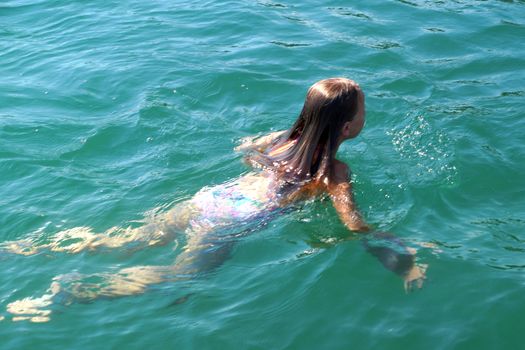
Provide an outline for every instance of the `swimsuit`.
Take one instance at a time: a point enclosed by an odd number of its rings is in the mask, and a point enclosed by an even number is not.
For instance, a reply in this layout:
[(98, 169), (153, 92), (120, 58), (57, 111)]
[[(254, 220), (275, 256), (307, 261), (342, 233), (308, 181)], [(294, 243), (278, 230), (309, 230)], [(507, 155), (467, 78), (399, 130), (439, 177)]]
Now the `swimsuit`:
[(242, 189), (240, 184), (236, 181), (211, 187), (206, 187), (196, 193), (194, 197), (190, 200), (190, 204), (197, 214), (190, 221), (190, 227), (192, 231), (207, 231), (212, 229), (216, 229), (221, 227), (246, 224), (258, 220), (267, 218), (279, 208), (276, 201), (269, 196), (267, 200), (263, 202), (258, 199), (253, 198)]

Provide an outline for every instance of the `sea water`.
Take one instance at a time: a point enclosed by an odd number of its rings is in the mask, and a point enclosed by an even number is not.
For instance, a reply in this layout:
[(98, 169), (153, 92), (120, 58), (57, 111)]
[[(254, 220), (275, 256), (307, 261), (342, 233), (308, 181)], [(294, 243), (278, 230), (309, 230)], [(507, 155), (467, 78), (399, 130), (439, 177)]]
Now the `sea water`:
[(86, 225), (99, 233), (113, 227), (138, 226), (145, 217), (189, 198), (202, 187), (225, 182), (248, 170), (233, 149), (241, 137), (288, 128), (300, 111), (307, 88), (317, 80), (341, 75), (359, 81), (367, 97), (367, 123), (360, 137), (342, 145), (338, 157), (351, 166), (356, 199), (366, 220), (379, 230), (393, 232), (414, 248), (424, 241), (429, 248), (419, 247), (418, 262), (429, 265), (423, 289), (406, 294), (400, 278), (386, 269), (356, 241), (345, 241), (347, 233), (328, 201), (319, 201), (282, 216), (239, 241), (224, 265), (199, 278), (155, 287), (139, 296), (57, 306), (47, 323), (17, 322), (5, 309), (13, 301), (42, 295), (56, 276), (69, 273), (110, 273), (126, 267), (169, 264), (181, 251), (176, 244), (131, 253), (123, 251), (71, 254), (44, 252), (31, 256), (2, 256), (0, 264), (0, 349), (107, 349), (134, 348), (223, 349), (523, 349), (525, 266), (525, 185), (523, 180), (525, 145), (525, 3), (521, 1), (412, 0), (386, 1), (128, 1), (2, 0), (0, 8), (0, 242), (28, 238), (45, 239), (62, 230)]

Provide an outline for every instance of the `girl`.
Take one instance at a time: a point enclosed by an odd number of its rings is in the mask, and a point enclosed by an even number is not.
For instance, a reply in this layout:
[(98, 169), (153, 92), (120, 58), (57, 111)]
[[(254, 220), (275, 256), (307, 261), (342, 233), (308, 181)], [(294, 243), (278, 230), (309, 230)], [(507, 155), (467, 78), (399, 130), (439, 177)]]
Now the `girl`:
[[(220, 265), (227, 257), (236, 239), (295, 203), (328, 194), (343, 224), (351, 231), (365, 234), (364, 246), (389, 269), (401, 275), (408, 289), (415, 280), (420, 288), (425, 271), (414, 263), (414, 256), (400, 241), (385, 233), (368, 234), (369, 229), (355, 205), (350, 182), (350, 170), (346, 164), (336, 159), (337, 150), (343, 141), (357, 137), (365, 124), (365, 97), (358, 84), (346, 78), (332, 78), (319, 81), (309, 89), (301, 113), (290, 129), (255, 139), (246, 139), (236, 149), (247, 153), (245, 159), (255, 170), (225, 184), (204, 188), (191, 198), (139, 228), (113, 229), (97, 234), (86, 228), (75, 228), (58, 233), (46, 243), (37, 245), (30, 239), (4, 243), (4, 250), (14, 253), (29, 255), (45, 250), (75, 253), (85, 250), (122, 247), (136, 249), (145, 246), (161, 245), (173, 241), (177, 233), (184, 232), (186, 239), (185, 247), (172, 266), (143, 266), (124, 269), (115, 274), (97, 274), (102, 282), (96, 284), (83, 282), (87, 276), (69, 274), (56, 277), (47, 294), (40, 298), (28, 298), (8, 304), (8, 311), (20, 318), (28, 318), (33, 321), (47, 321), (50, 311), (45, 309), (60, 295), (63, 302), (88, 301), (98, 297), (113, 297), (141, 293), (151, 284), (191, 277)], [(389, 243), (377, 245), (381, 241)]]

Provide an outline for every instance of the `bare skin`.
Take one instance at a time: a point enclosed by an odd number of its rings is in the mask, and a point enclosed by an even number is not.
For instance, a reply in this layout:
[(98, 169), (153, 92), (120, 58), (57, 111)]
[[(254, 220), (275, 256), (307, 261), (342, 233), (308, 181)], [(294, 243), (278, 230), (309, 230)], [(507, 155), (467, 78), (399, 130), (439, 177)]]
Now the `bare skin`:
[[(4, 243), (0, 249), (14, 254), (31, 255), (44, 251), (75, 253), (105, 249), (115, 249), (131, 246), (135, 249), (168, 244), (173, 241), (177, 234), (184, 233), (186, 237), (186, 244), (171, 266), (139, 266), (123, 269), (115, 273), (105, 273), (87, 276), (69, 274), (57, 276), (45, 294), (39, 298), (27, 298), (10, 303), (6, 309), (13, 315), (13, 321), (28, 320), (35, 322), (48, 322), (51, 312), (50, 308), (55, 297), (66, 293), (68, 302), (79, 301), (89, 301), (102, 297), (110, 298), (143, 293), (152, 284), (189, 278), (196, 274), (210, 270), (220, 265), (227, 257), (234, 241), (219, 242), (213, 238), (213, 231), (218, 228), (204, 222), (196, 226), (192, 222), (200, 213), (190, 200), (178, 205), (139, 228), (113, 228), (101, 233), (95, 233), (88, 227), (79, 227), (59, 232), (52, 237), (44, 244), (35, 244), (33, 240), (26, 239)], [(342, 222), (350, 231), (364, 233), (370, 230), (358, 210), (353, 197), (351, 184), (349, 179), (350, 171), (347, 165), (337, 160), (334, 166), (335, 174), (328, 180), (313, 182), (299, 199), (305, 199), (325, 193), (329, 195)], [(258, 173), (249, 173), (237, 179), (235, 183), (245, 196), (261, 203), (266, 203), (276, 180), (272, 172), (262, 171)], [(363, 127), (365, 118), (364, 95), (356, 83), (359, 96), (359, 107), (354, 118), (343, 125), (339, 144), (358, 135)], [(244, 150), (254, 149), (262, 151), (272, 144), (274, 140), (282, 135), (285, 131), (278, 131), (262, 137), (246, 139), (236, 150)], [(415, 282), (417, 287), (421, 287), (425, 274), (425, 268), (415, 265), (403, 276), (408, 291)], [(90, 277), (97, 277), (101, 282), (96, 284), (83, 282)], [(285, 144), (272, 152), (284, 151), (291, 144)]]
[[(150, 285), (190, 278), (198, 274), (212, 270), (226, 260), (233, 245), (234, 239), (218, 240), (212, 233), (220, 227), (207, 224), (206, 221), (196, 224), (191, 221), (200, 215), (199, 210), (188, 200), (177, 205), (169, 211), (155, 217), (143, 226), (136, 228), (113, 228), (101, 233), (94, 232), (88, 227), (78, 227), (58, 232), (42, 244), (37, 244), (31, 238), (3, 243), (0, 248), (3, 252), (28, 256), (47, 251), (74, 254), (86, 251), (94, 252), (109, 249), (136, 249), (164, 245), (172, 242), (177, 235), (183, 234), (185, 245), (172, 264), (168, 266), (139, 266), (122, 269), (113, 273), (103, 273), (91, 275), (67, 274), (56, 276), (44, 296), (26, 298), (9, 303), (6, 310), (13, 315), (12, 321), (28, 320), (32, 322), (45, 322), (50, 319), (52, 305), (57, 296), (61, 296), (62, 303), (81, 302), (91, 301), (97, 298), (112, 298), (143, 293)], [(267, 195), (273, 183), (273, 177), (268, 173), (249, 173), (237, 179), (235, 183), (244, 195), (261, 203), (268, 201)], [(94, 278), (98, 283), (86, 283)]]
[[(368, 233), (371, 229), (364, 221), (360, 213), (354, 200), (350, 178), (350, 168), (343, 162), (336, 160), (334, 167), (334, 174), (331, 180), (328, 184), (318, 182), (316, 190), (312, 192), (319, 194), (324, 193), (328, 193), (332, 201), (332, 203), (342, 222), (350, 232)], [(339, 143), (339, 145), (346, 140), (354, 138), (358, 136), (364, 126), (366, 113), (365, 108), (365, 96), (358, 84), (354, 82), (359, 95), (359, 105), (356, 114), (352, 120), (344, 124)], [(419, 264), (414, 264), (403, 276), (405, 290), (408, 291), (412, 290), (414, 286), (421, 289), (424, 279), (427, 265)], [(243, 143), (235, 149), (244, 150), (254, 149), (261, 151), (273, 143), (275, 139), (281, 136), (286, 131), (279, 131), (257, 138), (245, 139)], [(273, 152), (279, 152), (286, 149), (292, 145), (284, 144), (277, 150)], [(416, 251), (411, 248), (406, 248), (407, 252), (415, 256)]]

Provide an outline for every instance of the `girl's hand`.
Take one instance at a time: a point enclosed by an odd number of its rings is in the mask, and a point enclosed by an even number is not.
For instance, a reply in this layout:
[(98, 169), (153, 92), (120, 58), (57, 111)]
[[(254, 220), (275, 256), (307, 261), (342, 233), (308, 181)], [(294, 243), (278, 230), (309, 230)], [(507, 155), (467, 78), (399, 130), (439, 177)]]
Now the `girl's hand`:
[(428, 265), (424, 264), (418, 264), (416, 261), (416, 249), (406, 246), (402, 240), (390, 233), (386, 232), (374, 232), (363, 236), (362, 242), (368, 252), (375, 256), (384, 267), (402, 277), (404, 281), (404, 288), (407, 293), (417, 288), (421, 288), (426, 277), (426, 272)]
[(234, 147), (234, 151), (239, 152), (247, 151), (248, 150), (252, 148), (254, 144), (254, 142), (253, 142), (256, 137), (257, 136), (246, 136), (248, 137), (244, 137), (239, 140), (240, 144), (238, 146)]
[(418, 289), (422, 288), (424, 280), (426, 279), (426, 275), (425, 275), (428, 265), (424, 264), (414, 264), (410, 270), (407, 273), (404, 278), (404, 288), (406, 293), (413, 291), (416, 286)]

